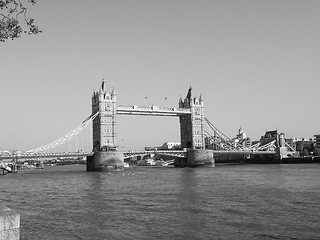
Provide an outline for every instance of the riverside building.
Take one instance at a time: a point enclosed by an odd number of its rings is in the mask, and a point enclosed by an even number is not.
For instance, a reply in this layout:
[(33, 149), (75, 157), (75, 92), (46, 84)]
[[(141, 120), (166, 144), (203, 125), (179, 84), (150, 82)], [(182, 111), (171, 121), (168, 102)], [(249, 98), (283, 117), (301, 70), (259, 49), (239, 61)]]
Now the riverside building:
[(319, 148), (320, 150), (320, 134), (316, 134), (315, 136), (314, 134), (315, 140), (315, 148)]

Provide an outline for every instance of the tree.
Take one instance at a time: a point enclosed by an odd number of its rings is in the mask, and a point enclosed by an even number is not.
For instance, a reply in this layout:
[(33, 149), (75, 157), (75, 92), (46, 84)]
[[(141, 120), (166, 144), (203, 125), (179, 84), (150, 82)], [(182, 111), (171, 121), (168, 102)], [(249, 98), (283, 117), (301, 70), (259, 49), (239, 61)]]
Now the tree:
[(30, 18), (27, 18), (27, 11), (26, 4), (30, 4), (32, 5), (36, 4), (36, 0), (0, 0), (0, 42), (4, 42), (9, 39), (14, 39), (20, 37), (22, 33), (29, 34), (37, 34), (42, 31), (34, 24), (34, 19)]
[(314, 155), (316, 156), (320, 156), (320, 148), (315, 148), (314, 151)]

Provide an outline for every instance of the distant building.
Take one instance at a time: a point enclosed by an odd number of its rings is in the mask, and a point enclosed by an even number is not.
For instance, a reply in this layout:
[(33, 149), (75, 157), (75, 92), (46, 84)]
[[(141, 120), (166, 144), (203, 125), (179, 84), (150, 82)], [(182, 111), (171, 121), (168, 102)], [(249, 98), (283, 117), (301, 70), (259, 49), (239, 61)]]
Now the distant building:
[(162, 146), (158, 147), (145, 147), (145, 150), (148, 151), (166, 150), (182, 149), (181, 148), (181, 143), (179, 142), (164, 142)]
[(314, 135), (315, 139), (315, 147), (320, 149), (320, 134), (316, 134), (318, 135)]
[(307, 139), (301, 138), (303, 139), (299, 139), (295, 142), (296, 148), (294, 149), (299, 152), (301, 156), (306, 155), (312, 155), (314, 151), (316, 144), (316, 143), (315, 139), (310, 138), (309, 140)]
[(155, 151), (158, 149), (155, 147), (145, 147), (145, 151)]
[(233, 143), (234, 141), (235, 146), (240, 145), (245, 148), (247, 148), (251, 146), (251, 142), (249, 137), (247, 137), (245, 132), (243, 130), (241, 125), (238, 131), (238, 135), (237, 133), (236, 138), (233, 139)]
[(241, 140), (246, 138), (246, 134), (243, 130), (241, 125), (238, 131), (238, 133), (236, 137), (236, 138)]
[(0, 149), (0, 156), (7, 156), (11, 155), (11, 151), (4, 149)]
[[(278, 134), (277, 130), (272, 130), (270, 131), (266, 131), (265, 135), (260, 137), (260, 145), (262, 146), (271, 142), (275, 140), (278, 142), (278, 136), (282, 133)], [(285, 138), (285, 143), (287, 143), (291, 148), (296, 149), (296, 142), (291, 138), (289, 139)]]
[(266, 131), (265, 135), (263, 136), (261, 136), (260, 141), (260, 145), (264, 145), (274, 140), (277, 140), (278, 135), (277, 130), (274, 130), (270, 131)]
[(177, 149), (181, 148), (181, 143), (179, 142), (166, 142), (161, 146), (156, 149), (163, 150), (168, 150)]

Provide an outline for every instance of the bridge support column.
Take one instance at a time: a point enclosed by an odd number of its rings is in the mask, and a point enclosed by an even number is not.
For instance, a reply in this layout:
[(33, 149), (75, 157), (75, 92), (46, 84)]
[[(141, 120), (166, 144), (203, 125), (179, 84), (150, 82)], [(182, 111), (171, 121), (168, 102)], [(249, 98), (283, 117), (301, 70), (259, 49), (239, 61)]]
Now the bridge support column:
[(288, 152), (286, 147), (279, 147), (277, 148), (276, 149), (276, 154), (278, 163), (282, 163), (282, 159), (285, 158), (289, 157), (287, 156)]
[(174, 162), (174, 166), (177, 167), (215, 167), (215, 161), (213, 157), (213, 150), (195, 149), (189, 149), (187, 152), (187, 158), (177, 159)]
[(106, 170), (117, 171), (124, 169), (124, 158), (123, 153), (117, 152), (116, 139), (116, 95), (114, 89), (112, 92), (108, 92), (106, 88), (106, 84), (103, 80), (100, 90), (98, 92), (94, 92), (92, 98), (92, 114), (99, 113), (97, 117), (93, 121), (92, 128), (93, 126), (93, 147), (94, 155), (87, 158), (87, 171), (102, 171)]
[(112, 151), (98, 151), (100, 152), (95, 152), (93, 156), (91, 156), (87, 157), (87, 171), (120, 171), (124, 170), (124, 156), (122, 152)]
[(277, 161), (280, 163), (282, 163), (282, 159), (288, 157), (288, 151), (286, 147), (285, 146), (285, 138), (283, 133), (280, 133), (277, 137), (277, 145), (278, 147), (276, 149)]

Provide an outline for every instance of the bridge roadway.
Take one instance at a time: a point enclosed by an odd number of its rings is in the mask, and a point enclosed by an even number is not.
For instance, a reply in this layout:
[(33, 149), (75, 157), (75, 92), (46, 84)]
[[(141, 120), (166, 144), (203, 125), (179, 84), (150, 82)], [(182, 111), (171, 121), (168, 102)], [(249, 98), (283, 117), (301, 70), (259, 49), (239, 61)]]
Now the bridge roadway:
[(93, 154), (93, 152), (65, 152), (61, 153), (24, 153), (18, 154), (6, 155), (0, 156), (0, 160), (3, 159), (24, 159), (37, 158), (41, 158), (60, 157), (68, 157), (87, 156), (92, 156)]
[[(62, 157), (72, 157), (87, 156), (91, 156), (95, 153), (91, 152), (64, 152), (62, 153), (23, 153), (15, 155), (4, 155), (0, 156), (0, 160), (5, 159), (24, 159), (39, 158)], [(134, 156), (152, 154), (159, 154), (166, 155), (174, 157), (185, 158), (187, 150), (158, 150), (146, 151), (143, 150), (139, 151), (118, 151), (123, 153), (125, 158), (134, 157)], [(277, 153), (274, 151), (265, 151), (243, 150), (228, 151), (224, 150), (213, 150), (213, 155), (217, 154), (222, 155), (228, 155), (232, 154), (237, 155), (273, 155)]]

